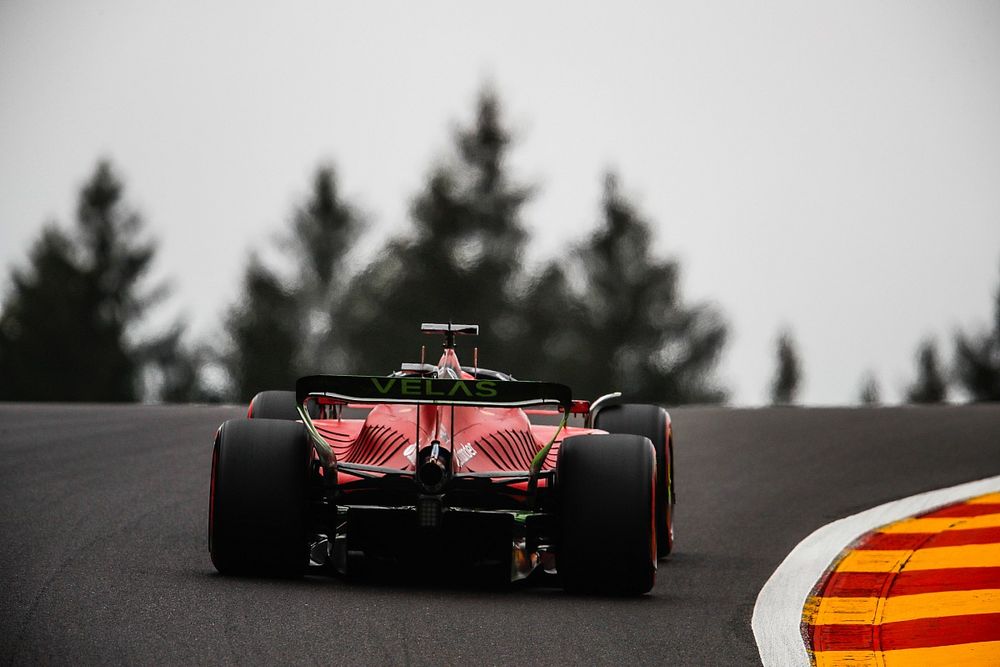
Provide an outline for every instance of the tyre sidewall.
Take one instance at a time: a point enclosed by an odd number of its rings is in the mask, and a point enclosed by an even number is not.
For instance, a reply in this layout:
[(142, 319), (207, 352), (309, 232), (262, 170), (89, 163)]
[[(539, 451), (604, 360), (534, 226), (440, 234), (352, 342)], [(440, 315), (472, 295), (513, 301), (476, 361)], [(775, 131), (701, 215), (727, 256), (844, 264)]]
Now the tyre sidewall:
[(307, 510), (307, 482), (309, 446), (303, 425), (294, 422), (262, 419), (227, 421), (218, 431), (213, 456), (213, 472), (210, 505), (210, 552), (216, 568), (223, 573), (253, 573), (273, 575), (293, 575), (301, 573), (308, 561)]
[(656, 552), (654, 520), (655, 454), (649, 439), (629, 434), (580, 436), (568, 438), (561, 445), (557, 468), (557, 486), (560, 505), (560, 540), (557, 553), (557, 567), (565, 588), (571, 592), (593, 592), (630, 595), (646, 593), (652, 586), (655, 578)]

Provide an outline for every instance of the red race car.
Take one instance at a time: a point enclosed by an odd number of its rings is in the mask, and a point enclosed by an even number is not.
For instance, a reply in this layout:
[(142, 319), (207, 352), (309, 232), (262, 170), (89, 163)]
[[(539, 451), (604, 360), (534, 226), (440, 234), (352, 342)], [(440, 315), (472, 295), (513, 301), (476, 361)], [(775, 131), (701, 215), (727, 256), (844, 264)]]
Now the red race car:
[(353, 562), (415, 563), (444, 570), (460, 563), (500, 568), (513, 582), (539, 571), (556, 574), (566, 591), (642, 595), (653, 587), (657, 562), (672, 549), (673, 479), (671, 422), (668, 413), (658, 405), (620, 404), (618, 392), (590, 402), (572, 400), (569, 387), (554, 383), (518, 381), (505, 373), (460, 364), (456, 351), (456, 336), (479, 333), (477, 325), (423, 324), (422, 331), (446, 337), (438, 364), (412, 363), (387, 376), (306, 376), (296, 382), (296, 391), (263, 391), (252, 399), (246, 419), (228, 420), (216, 432), (212, 462), (209, 520), (209, 551), (220, 574), (297, 575), (310, 571), (345, 572)]

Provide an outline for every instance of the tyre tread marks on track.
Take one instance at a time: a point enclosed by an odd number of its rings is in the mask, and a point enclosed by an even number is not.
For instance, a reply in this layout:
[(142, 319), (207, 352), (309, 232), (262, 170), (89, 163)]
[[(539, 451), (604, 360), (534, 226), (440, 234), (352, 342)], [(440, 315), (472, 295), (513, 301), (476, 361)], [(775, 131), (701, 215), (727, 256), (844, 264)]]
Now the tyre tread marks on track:
[(813, 665), (872, 665), (885, 666), (925, 664), (1000, 664), (1000, 493), (992, 493), (884, 526), (860, 538), (853, 546), (845, 550), (818, 584), (803, 611), (803, 632)]

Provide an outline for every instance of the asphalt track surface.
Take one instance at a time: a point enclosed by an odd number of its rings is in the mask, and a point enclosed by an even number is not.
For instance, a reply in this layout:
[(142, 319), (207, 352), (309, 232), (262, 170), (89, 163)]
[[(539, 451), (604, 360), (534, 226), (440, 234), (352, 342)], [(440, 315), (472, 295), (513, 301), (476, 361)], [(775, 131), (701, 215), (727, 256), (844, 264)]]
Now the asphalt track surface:
[(488, 587), (462, 580), (308, 577), (297, 581), (226, 578), (214, 572), (206, 549), (206, 513), (212, 436), (220, 421), (243, 414), (240, 408), (170, 406), (77, 406), (0, 404), (0, 663), (279, 664), (628, 664), (733, 665), (759, 663), (749, 623), (756, 595), (773, 570), (798, 541), (827, 522), (903, 496), (1000, 474), (1000, 406), (857, 409), (674, 409), (678, 495), (676, 555), (661, 563), (653, 593), (637, 599), (568, 596), (548, 586)]

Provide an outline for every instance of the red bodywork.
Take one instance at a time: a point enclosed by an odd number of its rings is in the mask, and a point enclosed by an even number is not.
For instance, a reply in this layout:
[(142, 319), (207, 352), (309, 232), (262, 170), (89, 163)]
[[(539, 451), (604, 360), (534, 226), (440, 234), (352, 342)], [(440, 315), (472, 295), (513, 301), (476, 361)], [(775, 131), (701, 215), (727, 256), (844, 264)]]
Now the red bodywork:
[[(378, 405), (363, 419), (314, 420), (317, 429), (334, 450), (338, 462), (362, 464), (406, 470), (414, 470), (415, 452), (435, 440), (448, 444), (455, 454), (455, 473), (477, 473), (527, 471), (534, 457), (553, 436), (559, 426), (531, 424), (524, 410), (516, 408), (485, 408), (424, 405)], [(567, 426), (558, 435), (542, 466), (542, 470), (555, 468), (559, 445), (566, 436), (605, 432), (593, 429)], [(341, 471), (339, 481), (343, 483), (357, 478), (350, 473)], [(416, 410), (421, 410), (419, 436), (416, 435)]]
[[(380, 404), (370, 407), (367, 416), (359, 418), (313, 419), (316, 429), (330, 445), (338, 462), (414, 471), (417, 452), (436, 441), (453, 453), (455, 474), (527, 471), (539, 451), (555, 437), (554, 442), (542, 465), (542, 470), (555, 469), (560, 441), (569, 436), (606, 432), (596, 429), (567, 425), (560, 430), (558, 424), (537, 424), (529, 421), (529, 414), (538, 420), (560, 421), (561, 413), (555, 410), (435, 405)], [(474, 376), (462, 370), (454, 350), (446, 348), (438, 364), (439, 368), (452, 368), (461, 379), (471, 380)], [(345, 484), (360, 478), (347, 470), (338, 470), (338, 484)], [(588, 404), (576, 402), (572, 411), (584, 416)], [(545, 486), (546, 479), (541, 479), (538, 486)], [(359, 409), (367, 406), (348, 406)]]

